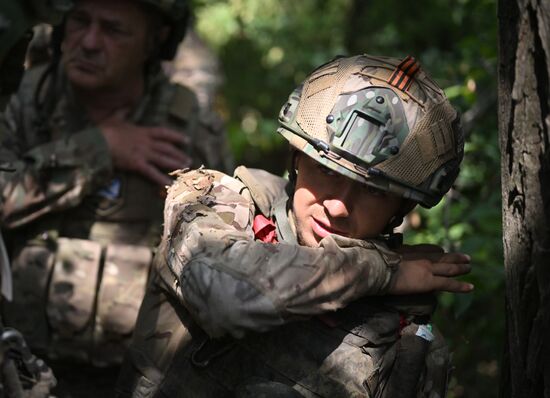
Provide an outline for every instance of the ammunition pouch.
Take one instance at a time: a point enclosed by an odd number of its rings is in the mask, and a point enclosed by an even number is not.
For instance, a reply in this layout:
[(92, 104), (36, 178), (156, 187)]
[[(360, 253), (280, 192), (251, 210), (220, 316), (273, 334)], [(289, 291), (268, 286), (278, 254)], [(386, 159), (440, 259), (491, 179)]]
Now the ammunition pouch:
[(91, 363), (98, 366), (105, 366), (120, 363), (130, 339), (144, 294), (152, 257), (151, 249), (147, 247), (121, 244), (110, 244), (103, 246), (96, 242), (82, 239), (60, 238), (54, 240), (49, 238), (32, 241), (13, 255), (14, 300), (5, 307), (5, 322), (19, 329), (25, 336), (31, 348), (54, 358), (69, 358)]

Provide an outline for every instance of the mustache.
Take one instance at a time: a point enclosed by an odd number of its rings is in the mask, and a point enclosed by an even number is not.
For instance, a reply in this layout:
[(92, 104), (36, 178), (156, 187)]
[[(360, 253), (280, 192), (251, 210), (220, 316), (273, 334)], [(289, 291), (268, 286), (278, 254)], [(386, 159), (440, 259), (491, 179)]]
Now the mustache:
[(95, 67), (104, 67), (106, 63), (103, 55), (97, 52), (93, 51), (87, 51), (80, 48), (75, 49), (70, 51), (64, 51), (63, 56), (64, 63), (78, 62), (86, 64)]

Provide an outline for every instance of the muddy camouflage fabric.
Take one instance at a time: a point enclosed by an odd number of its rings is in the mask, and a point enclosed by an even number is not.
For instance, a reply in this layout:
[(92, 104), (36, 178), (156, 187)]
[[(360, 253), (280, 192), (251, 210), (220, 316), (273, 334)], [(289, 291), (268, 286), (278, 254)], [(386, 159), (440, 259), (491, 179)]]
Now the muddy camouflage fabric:
[[(182, 174), (175, 185), (170, 188), (165, 207), (164, 222), (164, 233), (156, 265), (164, 281), (176, 294), (210, 337), (220, 337), (227, 334), (239, 338), (248, 330), (263, 331), (285, 323), (290, 320), (341, 308), (362, 295), (384, 293), (388, 288), (393, 268), (399, 260), (397, 256), (375, 243), (332, 236), (322, 241), (318, 249), (282, 242), (276, 245), (255, 241), (252, 229), (252, 221), (257, 209), (250, 190), (240, 179), (253, 177), (243, 168), (238, 168), (236, 179), (215, 171), (200, 170)], [(256, 190), (266, 183), (263, 179), (275, 179), (266, 172), (259, 172), (254, 180)], [(275, 186), (269, 191), (280, 194), (282, 187)], [(266, 206), (264, 216), (270, 217), (273, 211)], [(279, 185), (285, 180), (276, 180)], [(171, 272), (167, 273), (166, 265)]]
[[(39, 111), (35, 105), (35, 91), (45, 69), (41, 67), (28, 71), (17, 94), (13, 96), (1, 121), (0, 134), (0, 158), (10, 161), (17, 170), (13, 173), (3, 173), (0, 177), (3, 205), (1, 218), (12, 255), (14, 278), (14, 302), (6, 310), (7, 322), (20, 330), (27, 338), (29, 345), (58, 356), (70, 356), (100, 364), (119, 362), (132, 330), (144, 291), (153, 248), (158, 244), (161, 228), (164, 190), (140, 175), (113, 168), (107, 145), (99, 129), (90, 123), (74, 98), (62, 72), (57, 72), (55, 80), (49, 77), (41, 94), (46, 96), (41, 102), (48, 113)], [(196, 97), (185, 87), (170, 84), (161, 73), (148, 79), (146, 93), (130, 119), (140, 125), (165, 126), (178, 130), (189, 137), (190, 145), (185, 149), (197, 167), (203, 164), (224, 169), (225, 138), (206, 128), (198, 118)]]
[[(285, 195), (286, 181), (263, 171), (238, 167), (234, 178), (215, 171), (199, 170), (183, 173), (170, 189), (165, 208), (165, 223), (163, 239), (154, 261), (153, 273), (138, 318), (133, 340), (119, 379), (118, 392), (120, 397), (253, 397), (262, 396), (301, 397), (384, 397), (384, 383), (398, 357), (398, 337), (401, 311), (397, 305), (390, 307), (378, 297), (360, 298), (385, 293), (399, 257), (388, 250), (382, 243), (327, 236), (316, 249), (295, 244), (295, 236), (285, 236), (289, 229), (280, 225), (289, 221), (277, 209)], [(418, 386), (418, 397), (428, 397), (434, 391), (444, 391), (447, 373), (448, 353), (440, 336), (435, 331), (437, 344), (432, 344), (428, 362), (437, 361), (435, 377), (425, 371), (425, 354), (420, 358), (419, 373), (425, 382)], [(276, 217), (280, 244), (270, 244), (255, 240), (252, 225), (254, 216)], [(430, 304), (419, 307), (424, 315), (430, 314), (434, 307)], [(408, 308), (417, 308), (410, 301)]]

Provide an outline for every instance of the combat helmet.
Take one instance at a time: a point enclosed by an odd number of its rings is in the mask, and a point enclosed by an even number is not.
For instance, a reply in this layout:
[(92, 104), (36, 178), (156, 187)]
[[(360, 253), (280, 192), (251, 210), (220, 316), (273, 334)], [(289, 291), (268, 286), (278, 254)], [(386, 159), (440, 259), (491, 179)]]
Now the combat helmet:
[(171, 60), (175, 55), (179, 44), (184, 37), (186, 32), (190, 14), (188, 0), (136, 0), (142, 3), (149, 5), (159, 10), (171, 27), (171, 31), (170, 35), (163, 44), (159, 55), (162, 60)]
[[(188, 0), (134, 0), (154, 9), (158, 10), (171, 29), (169, 37), (163, 43), (158, 53), (159, 60), (172, 60), (176, 53), (179, 44), (183, 39), (186, 33), (190, 15)], [(61, 43), (63, 39), (64, 29), (63, 24), (55, 27), (52, 33), (52, 41), (53, 53), (55, 57), (59, 57), (61, 53)]]
[(288, 140), (293, 148), (306, 154), (332, 170), (360, 182), (384, 191), (392, 193), (428, 208), (436, 205), (450, 188), (458, 173), (464, 146), (459, 114), (450, 103), (442, 90), (423, 70), (415, 59), (409, 56), (402, 60), (394, 58), (364, 55), (349, 57), (340, 57), (316, 69), (291, 95), (279, 114), (279, 133)]

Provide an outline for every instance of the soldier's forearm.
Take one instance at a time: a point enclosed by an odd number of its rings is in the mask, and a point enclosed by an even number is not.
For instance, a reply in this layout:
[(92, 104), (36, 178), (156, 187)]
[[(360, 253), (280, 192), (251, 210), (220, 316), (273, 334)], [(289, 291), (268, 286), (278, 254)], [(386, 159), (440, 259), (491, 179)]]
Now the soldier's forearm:
[(272, 244), (256, 241), (252, 229), (254, 215), (252, 198), (244, 183), (219, 173), (206, 170), (198, 170), (180, 174), (177, 181), (169, 190), (165, 211), (165, 227), (163, 240), (156, 262), (164, 286), (186, 306), (201, 326), (213, 337), (228, 333), (239, 338), (247, 331), (262, 331), (291, 320), (341, 308), (358, 297), (384, 293), (387, 289), (399, 257), (372, 242), (352, 240), (329, 236), (322, 240), (320, 247), (314, 248), (286, 243)]
[(208, 229), (198, 225), (190, 225), (182, 239), (164, 253), (167, 264), (174, 272), (177, 280), (178, 292), (187, 307), (195, 316), (199, 324), (212, 336), (219, 336), (228, 333), (239, 338), (247, 331), (264, 331), (289, 321), (343, 308), (350, 302), (365, 295), (381, 294), (387, 289), (395, 263), (384, 258), (374, 246), (370, 248), (359, 247), (341, 248), (330, 238), (324, 240), (320, 249), (282, 243), (274, 245), (251, 240), (239, 239), (237, 234), (227, 234), (224, 239), (220, 239), (219, 232), (212, 228)]

